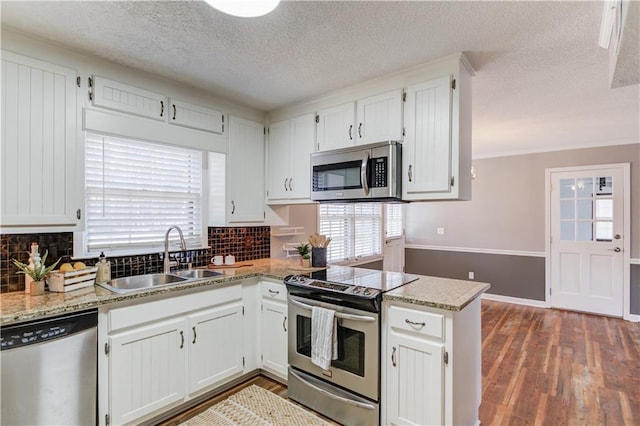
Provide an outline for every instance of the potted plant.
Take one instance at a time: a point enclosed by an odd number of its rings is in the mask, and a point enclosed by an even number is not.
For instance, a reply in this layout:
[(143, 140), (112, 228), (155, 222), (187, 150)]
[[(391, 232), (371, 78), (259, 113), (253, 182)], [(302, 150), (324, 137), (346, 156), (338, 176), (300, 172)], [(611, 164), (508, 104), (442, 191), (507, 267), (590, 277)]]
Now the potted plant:
[(309, 244), (305, 243), (302, 243), (296, 247), (296, 249), (301, 258), (301, 265), (304, 267), (310, 267), (310, 248)]
[[(40, 262), (37, 262), (33, 265), (25, 264), (14, 259), (12, 259), (13, 263), (19, 270), (17, 273), (29, 276), (33, 281), (30, 285), (30, 295), (40, 295), (44, 293), (44, 281), (46, 276), (56, 267), (60, 260), (60, 259), (48, 267), (45, 267), (48, 251), (46, 251)], [(30, 255), (31, 257), (31, 253), (26, 253)]]

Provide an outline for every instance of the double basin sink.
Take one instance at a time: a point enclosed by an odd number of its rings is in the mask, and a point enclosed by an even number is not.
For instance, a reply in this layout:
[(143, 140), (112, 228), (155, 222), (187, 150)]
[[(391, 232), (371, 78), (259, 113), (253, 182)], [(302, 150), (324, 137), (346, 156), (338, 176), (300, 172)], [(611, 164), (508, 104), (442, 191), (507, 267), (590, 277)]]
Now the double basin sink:
[(116, 293), (130, 293), (147, 289), (156, 288), (160, 288), (174, 285), (196, 280), (217, 277), (223, 275), (221, 272), (212, 271), (204, 269), (191, 269), (179, 271), (169, 274), (148, 274), (114, 279), (105, 283), (98, 283), (99, 286)]

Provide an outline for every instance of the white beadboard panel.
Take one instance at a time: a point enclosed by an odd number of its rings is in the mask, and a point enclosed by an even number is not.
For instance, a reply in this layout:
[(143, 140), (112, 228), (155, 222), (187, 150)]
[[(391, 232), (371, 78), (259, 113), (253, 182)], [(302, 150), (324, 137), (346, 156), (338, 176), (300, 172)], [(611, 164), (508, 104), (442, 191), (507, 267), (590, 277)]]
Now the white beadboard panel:
[(62, 225), (73, 226), (77, 224), (76, 211), (80, 206), (78, 193), (80, 186), (76, 177), (81, 166), (78, 162), (76, 118), (76, 72), (70, 69), (2, 50), (2, 134), (3, 138), (2, 157), (2, 175), (3, 185), (1, 213), (3, 218), (3, 227)]
[(94, 75), (93, 78), (93, 88), (92, 105), (98, 107), (102, 107), (137, 115), (165, 122), (168, 111), (167, 99), (164, 95), (144, 89)]
[(208, 108), (196, 105), (176, 99), (172, 98), (168, 101), (171, 108), (169, 111), (169, 123), (171, 124), (183, 126), (218, 134), (223, 134), (224, 130), (224, 117), (221, 112)]
[(113, 424), (120, 424), (132, 422), (141, 417), (155, 412), (171, 404), (184, 400), (185, 384), (184, 370), (186, 347), (186, 342), (183, 343), (184, 327), (184, 320), (180, 318), (169, 321), (139, 328), (126, 333), (114, 336), (109, 339), (111, 348), (109, 372), (110, 376), (110, 404), (109, 411)]

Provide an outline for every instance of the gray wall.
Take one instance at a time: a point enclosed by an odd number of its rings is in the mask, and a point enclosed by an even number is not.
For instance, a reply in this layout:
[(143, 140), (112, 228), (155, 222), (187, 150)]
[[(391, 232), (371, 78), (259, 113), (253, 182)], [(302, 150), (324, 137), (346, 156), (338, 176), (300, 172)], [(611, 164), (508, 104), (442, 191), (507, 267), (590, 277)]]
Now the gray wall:
[[(411, 203), (407, 206), (406, 221), (406, 240), (408, 244), (476, 249), (507, 250), (541, 253), (545, 252), (545, 169), (550, 168), (619, 163), (631, 163), (631, 209), (630, 258), (640, 258), (640, 144), (623, 145), (473, 160), (477, 176), (473, 183), (473, 201)], [(406, 249), (406, 272), (467, 279), (469, 270), (475, 272), (475, 279), (492, 283), (490, 293), (544, 301), (544, 258), (535, 256), (520, 256), (417, 249)], [(631, 313), (640, 313), (640, 265), (631, 265)], [(444, 228), (444, 235), (436, 234), (439, 227)]]

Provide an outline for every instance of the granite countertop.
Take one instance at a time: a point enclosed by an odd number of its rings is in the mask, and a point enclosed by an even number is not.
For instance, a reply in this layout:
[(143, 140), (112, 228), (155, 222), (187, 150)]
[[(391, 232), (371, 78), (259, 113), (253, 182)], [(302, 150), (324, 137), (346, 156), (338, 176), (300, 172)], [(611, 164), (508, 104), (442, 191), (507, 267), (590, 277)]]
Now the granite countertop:
[[(218, 277), (187, 282), (166, 287), (139, 291), (127, 294), (117, 294), (98, 286), (90, 287), (66, 293), (46, 293), (40, 296), (31, 296), (20, 291), (0, 294), (0, 326), (49, 316), (95, 308), (105, 305), (162, 295), (177, 295), (190, 289), (209, 287), (256, 276), (281, 280), (288, 275), (304, 273), (297, 262), (292, 260), (266, 258), (239, 263), (249, 265), (244, 267), (219, 269), (225, 275)], [(489, 284), (467, 281), (421, 276), (419, 279), (384, 295), (384, 300), (405, 302), (456, 311), (461, 309), (489, 288)]]
[(417, 280), (388, 292), (383, 295), (383, 300), (388, 301), (396, 301), (454, 311), (460, 311), (480, 295), (491, 287), (488, 283), (452, 279), (427, 276), (420, 276)]

